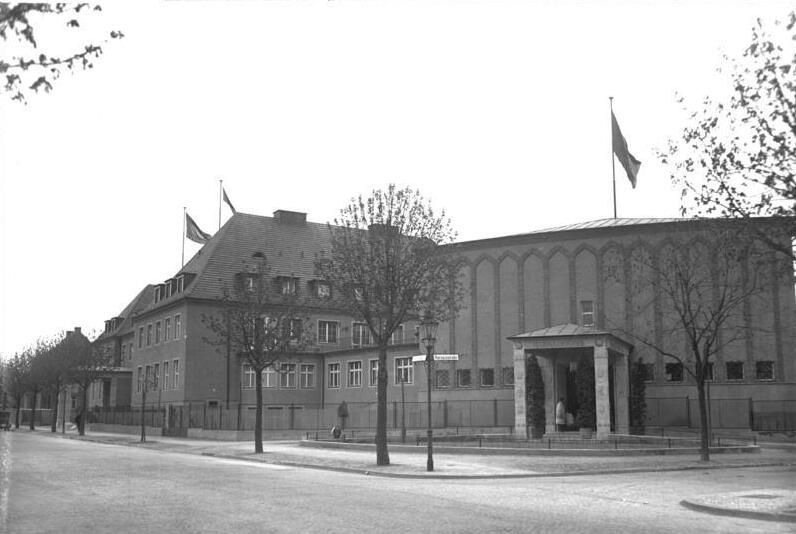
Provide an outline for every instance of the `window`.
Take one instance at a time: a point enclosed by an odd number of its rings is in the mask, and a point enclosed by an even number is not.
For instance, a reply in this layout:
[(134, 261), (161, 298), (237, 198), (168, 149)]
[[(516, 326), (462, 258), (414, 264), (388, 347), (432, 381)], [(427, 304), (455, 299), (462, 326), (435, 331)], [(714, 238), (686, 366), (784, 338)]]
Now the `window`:
[(400, 357), (395, 359), (395, 384), (398, 385), (402, 382), (406, 384), (413, 384), (413, 366), (411, 357)]
[(263, 370), (261, 374), (263, 387), (268, 388), (273, 388), (277, 387), (277, 372), (271, 365)]
[(181, 314), (176, 314), (174, 318), (174, 333), (175, 339), (179, 339), (182, 337), (181, 320)]
[(281, 388), (296, 388), (296, 364), (282, 364), (280, 370), (280, 376), (279, 374)]
[(494, 369), (490, 368), (483, 368), (479, 370), (480, 379), (480, 383), (482, 387), (494, 387)]
[(457, 383), (457, 387), (464, 388), (471, 387), (471, 369), (459, 369), (456, 371)]
[(514, 386), (514, 367), (502, 367), (502, 382), (503, 386)]
[(177, 292), (179, 293), (183, 292), (184, 288), (184, 276), (179, 276), (177, 279)]
[(655, 378), (655, 363), (642, 363), (641, 366), (641, 370), (643, 377), (644, 382), (654, 382)]
[(169, 375), (169, 362), (164, 360), (163, 365), (163, 389), (166, 390), (170, 388)]
[(286, 295), (293, 295), (297, 294), (298, 282), (298, 278), (288, 277), (282, 277), (280, 285), (281, 285), (281, 294)]
[(774, 380), (774, 361), (755, 361), (755, 376), (756, 380)]
[(329, 283), (323, 282), (316, 282), (316, 293), (317, 297), (325, 299), (331, 297), (331, 287)]
[(255, 290), (255, 277), (251, 275), (244, 275), (243, 282), (243, 287), (245, 292), (253, 293)]
[(349, 361), (348, 364), (348, 378), (347, 387), (361, 387), (362, 383), (362, 361)]
[(154, 296), (154, 302), (156, 303), (160, 301), (161, 297), (161, 286), (157, 286), (155, 287)]
[(328, 386), (330, 388), (340, 388), (340, 363), (330, 363), (328, 366), (329, 373)]
[(138, 347), (141, 348), (143, 347), (144, 335), (144, 327), (140, 327), (138, 333)]
[(339, 322), (333, 321), (328, 321), (320, 320), (318, 323), (318, 343), (337, 343)]
[(245, 389), (250, 389), (255, 387), (255, 372), (251, 366), (246, 363), (243, 367), (243, 382), (242, 387)]
[(172, 285), (170, 280), (169, 282), (165, 283), (164, 286), (165, 293), (164, 298), (168, 298), (171, 297), (172, 293)]
[(713, 381), (714, 379), (714, 363), (712, 362), (708, 362), (705, 376), (705, 380), (708, 381)]
[(742, 361), (727, 361), (726, 364), (726, 376), (727, 380), (744, 380), (744, 365)]
[(151, 385), (152, 381), (151, 368), (150, 364), (145, 366), (144, 381), (144, 387), (146, 391), (150, 391), (152, 389)]
[(366, 323), (354, 322), (352, 325), (352, 342), (353, 346), (364, 346), (370, 344), (370, 332), (368, 327)]
[(435, 388), (447, 388), (450, 386), (449, 371), (446, 369), (437, 369), (435, 372)]
[(679, 363), (665, 363), (665, 376), (667, 382), (683, 382), (683, 368), (682, 364), (678, 362)]
[(582, 322), (582, 326), (587, 327), (594, 327), (594, 308), (593, 301), (581, 301)]
[(391, 344), (400, 344), (404, 342), (404, 325), (399, 325), (394, 331), (391, 337)]
[(147, 327), (146, 342), (147, 346), (151, 346), (152, 342), (152, 335), (153, 325), (148, 323)]
[(142, 389), (143, 377), (143, 370), (141, 366), (140, 365), (137, 369), (137, 382), (136, 391), (137, 393), (141, 393)]
[(298, 340), (301, 336), (302, 331), (303, 327), (303, 321), (300, 319), (291, 319), (283, 318), (283, 330), (282, 335), (287, 338), (293, 340)]
[(173, 389), (178, 389), (179, 387), (179, 360), (174, 359), (176, 360), (173, 360)]
[(153, 390), (158, 390), (160, 382), (160, 366), (158, 362), (154, 364), (152, 380)]
[(315, 382), (314, 378), (315, 372), (315, 364), (300, 364), (300, 387), (303, 389), (313, 389), (315, 386)]
[(161, 340), (161, 321), (157, 321), (155, 324), (155, 344), (159, 344)]
[(369, 361), (369, 386), (374, 387), (378, 385), (378, 365), (379, 361), (373, 359)]
[(168, 341), (171, 339), (172, 335), (171, 318), (167, 318), (165, 319), (164, 336), (164, 341)]

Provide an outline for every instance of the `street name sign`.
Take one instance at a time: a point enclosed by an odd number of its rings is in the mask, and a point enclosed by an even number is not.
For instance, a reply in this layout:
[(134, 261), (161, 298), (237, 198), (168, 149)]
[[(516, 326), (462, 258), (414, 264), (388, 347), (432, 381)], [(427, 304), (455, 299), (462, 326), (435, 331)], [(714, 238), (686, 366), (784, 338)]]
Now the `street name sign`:
[[(433, 357), (434, 361), (459, 361), (459, 354), (435, 354)], [(412, 357), (412, 362), (425, 362), (427, 357), (424, 355), (417, 355)]]

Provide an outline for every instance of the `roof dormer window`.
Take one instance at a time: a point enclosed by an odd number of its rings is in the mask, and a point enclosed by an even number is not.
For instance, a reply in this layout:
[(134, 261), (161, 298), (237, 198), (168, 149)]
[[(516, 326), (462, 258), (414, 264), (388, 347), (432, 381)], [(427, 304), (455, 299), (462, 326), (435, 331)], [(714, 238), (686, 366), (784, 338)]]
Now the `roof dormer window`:
[(154, 294), (154, 302), (157, 303), (161, 300), (162, 288), (163, 287), (159, 285), (155, 287)]
[(172, 280), (170, 280), (164, 283), (164, 294), (163, 298), (167, 298), (171, 297), (172, 293)]
[(298, 278), (292, 277), (280, 277), (279, 281), (280, 287), (280, 291), (282, 295), (296, 295), (298, 288)]
[(181, 275), (177, 277), (177, 285), (176, 292), (181, 294), (184, 290), (184, 275)]

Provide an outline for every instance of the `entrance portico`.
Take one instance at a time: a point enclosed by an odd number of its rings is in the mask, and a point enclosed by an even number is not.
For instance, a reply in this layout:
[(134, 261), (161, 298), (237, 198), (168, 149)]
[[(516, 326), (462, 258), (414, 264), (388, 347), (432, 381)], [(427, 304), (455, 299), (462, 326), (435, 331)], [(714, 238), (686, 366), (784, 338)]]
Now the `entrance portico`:
[(545, 391), (545, 433), (555, 432), (555, 408), (558, 397), (566, 397), (567, 381), (567, 371), (585, 358), (593, 358), (595, 379), (596, 431), (598, 440), (611, 435), (612, 419), (616, 433), (629, 433), (629, 377), (628, 358), (633, 346), (609, 332), (571, 324), (564, 324), (507, 338), (514, 343), (514, 367), (515, 431), (517, 436), (527, 435), (526, 406), (526, 360), (529, 355), (536, 355), (541, 368)]

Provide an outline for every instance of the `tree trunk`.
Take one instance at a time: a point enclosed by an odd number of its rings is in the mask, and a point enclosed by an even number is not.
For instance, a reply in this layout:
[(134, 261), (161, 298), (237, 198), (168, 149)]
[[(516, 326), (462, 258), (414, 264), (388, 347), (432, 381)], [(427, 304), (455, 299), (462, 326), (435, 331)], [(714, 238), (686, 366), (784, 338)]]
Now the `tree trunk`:
[(79, 412), (80, 415), (79, 428), (78, 427), (80, 437), (85, 435), (85, 429), (87, 413), (87, 391), (88, 387), (81, 387), (81, 406)]
[(378, 380), (377, 397), (377, 424), (375, 440), (377, 457), (377, 465), (381, 466), (390, 464), (387, 442), (386, 426), (387, 424), (387, 389), (388, 383), (387, 360), (387, 348), (386, 344), (381, 344), (379, 348)]
[(58, 407), (59, 401), (60, 391), (61, 387), (59, 382), (57, 382), (54, 389), (55, 393), (55, 401), (54, 406), (51, 410), (51, 432), (56, 434), (57, 428)]
[(35, 430), (35, 420), (37, 401), (38, 392), (38, 388), (36, 386), (32, 392), (32, 402), (31, 417), (29, 425), (29, 429), (32, 431)]
[(701, 438), (700, 453), (700, 459), (703, 461), (709, 461), (709, 440), (710, 430), (708, 427), (708, 421), (707, 404), (705, 392), (705, 385), (704, 380), (697, 380), (697, 384), (700, 418), (700, 434)]
[(255, 423), (254, 435), (255, 439), (255, 454), (263, 453), (263, 445), (262, 436), (263, 432), (262, 417), (263, 402), (262, 393), (262, 369), (255, 369), (256, 408), (255, 413), (256, 418)]
[(22, 397), (23, 396), (19, 395), (15, 397), (16, 408), (15, 423), (15, 427), (17, 430), (20, 428), (21, 408), (21, 403)]

